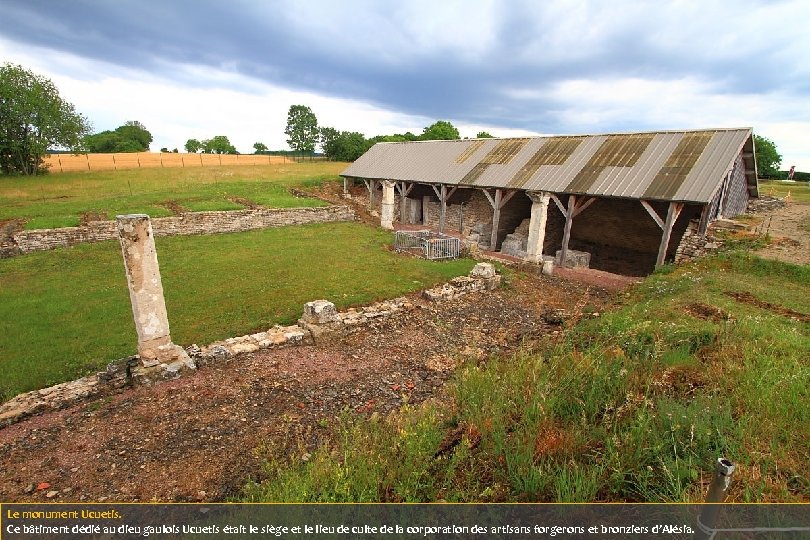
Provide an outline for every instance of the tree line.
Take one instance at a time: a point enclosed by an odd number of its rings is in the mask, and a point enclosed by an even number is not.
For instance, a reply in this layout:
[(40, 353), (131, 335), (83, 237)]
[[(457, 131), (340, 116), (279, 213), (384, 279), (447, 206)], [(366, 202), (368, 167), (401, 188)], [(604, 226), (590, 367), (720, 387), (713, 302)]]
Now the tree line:
[[(152, 135), (143, 124), (137, 121), (128, 121), (114, 130), (91, 133), (91, 126), (87, 118), (75, 110), (75, 106), (62, 98), (52, 81), (19, 65), (5, 62), (0, 68), (0, 175), (31, 175), (47, 172), (43, 165), (43, 156), (51, 150), (67, 150), (75, 153), (86, 152), (111, 153), (148, 151), (153, 139)], [(353, 162), (377, 142), (398, 142), (428, 140), (451, 140), (460, 138), (458, 129), (448, 121), (440, 120), (424, 128), (419, 135), (411, 132), (375, 136), (367, 139), (361, 132), (339, 130), (333, 127), (319, 127), (316, 116), (307, 105), (294, 105), (289, 108), (285, 131), (287, 144), (296, 152), (312, 155), (318, 145), (329, 160)], [(759, 172), (765, 176), (778, 174), (782, 158), (772, 140), (755, 134), (756, 158)], [(217, 135), (205, 140), (189, 139), (184, 148), (191, 153), (237, 154), (237, 150), (225, 135)], [(258, 142), (253, 145), (256, 154), (270, 153), (265, 143)], [(493, 137), (488, 132), (478, 132), (477, 138)]]
[[(316, 115), (307, 105), (292, 105), (289, 110), (285, 134), (289, 137), (286, 142), (296, 151), (303, 153), (312, 153), (318, 144), (327, 158), (336, 161), (354, 161), (375, 144), (379, 142), (398, 142), (428, 140), (449, 140), (460, 139), (459, 131), (450, 121), (440, 120), (429, 126), (425, 127), (419, 136), (409, 131), (403, 134), (383, 135), (367, 138), (363, 133), (352, 131), (342, 131), (332, 127), (319, 127)], [(476, 138), (491, 138), (492, 134), (482, 131), (477, 134)]]

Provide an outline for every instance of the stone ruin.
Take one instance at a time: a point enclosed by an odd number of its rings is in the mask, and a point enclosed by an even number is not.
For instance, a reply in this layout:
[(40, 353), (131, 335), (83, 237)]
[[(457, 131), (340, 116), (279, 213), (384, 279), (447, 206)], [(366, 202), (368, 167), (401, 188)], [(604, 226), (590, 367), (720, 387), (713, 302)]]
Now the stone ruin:
[[(137, 261), (129, 260), (128, 277), (161, 298), (150, 297), (148, 302), (133, 303), (133, 311), (139, 338), (139, 352), (145, 353), (110, 362), (105, 371), (79, 379), (19, 395), (0, 406), (0, 428), (17, 422), (32, 415), (64, 408), (86, 399), (104, 396), (134, 385), (149, 385), (180, 377), (199, 368), (243, 354), (266, 349), (315, 343), (349, 334), (376, 320), (416, 307), (414, 303), (402, 297), (340, 312), (333, 303), (323, 299), (305, 303), (303, 315), (296, 325), (286, 326), (276, 325), (263, 332), (226, 339), (201, 347), (195, 344), (183, 349), (172, 343), (168, 331), (168, 320), (160, 320), (160, 314), (165, 315), (165, 304), (161, 312), (162, 294), (159, 275), (143, 280), (151, 272), (139, 272)], [(423, 292), (423, 297), (431, 301), (442, 301), (472, 292), (493, 290), (499, 286), (501, 278), (491, 263), (478, 263), (468, 276), (460, 276), (441, 286)], [(148, 219), (137, 216), (129, 220), (123, 220), (124, 234), (141, 240), (135, 249), (122, 241), (122, 250), (130, 250), (128, 254), (143, 253), (144, 265), (154, 264), (157, 272), (157, 258), (150, 253), (148, 237), (139, 236), (148, 230)], [(144, 291), (136, 288), (138, 297)], [(144, 312), (151, 316), (140, 317)]]

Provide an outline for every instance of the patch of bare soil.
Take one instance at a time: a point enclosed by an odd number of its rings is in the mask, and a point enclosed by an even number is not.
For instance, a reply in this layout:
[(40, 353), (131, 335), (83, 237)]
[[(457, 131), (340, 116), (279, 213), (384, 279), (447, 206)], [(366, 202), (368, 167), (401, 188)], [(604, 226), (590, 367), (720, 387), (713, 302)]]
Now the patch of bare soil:
[(24, 229), (25, 219), (15, 218), (8, 219), (0, 220), (0, 241), (7, 239), (10, 240), (13, 234), (21, 231)]
[[(156, 386), (125, 389), (111, 398), (86, 402), (68, 409), (34, 417), (0, 430), (0, 501), (221, 501), (236, 495), (248, 477), (262, 478), (260, 449), (277, 448), (299, 451), (290, 441), (302, 439), (312, 448), (327, 437), (326, 423), (347, 408), (358, 415), (385, 414), (407, 403), (418, 403), (431, 398), (441, 399), (446, 382), (463, 362), (485, 362), (494, 354), (507, 354), (523, 343), (558, 339), (563, 328), (577, 319), (584, 304), (602, 310), (614, 297), (603, 288), (553, 277), (519, 274), (505, 288), (489, 293), (472, 293), (450, 301), (430, 303), (414, 297), (415, 308), (392, 316), (331, 342), (246, 354), (202, 369), (186, 377)], [(453, 444), (453, 436), (444, 445), (447, 452)], [(468, 435), (474, 435), (474, 426), (467, 426)]]
[(554, 273), (562, 278), (596, 286), (615, 291), (623, 290), (635, 283), (641, 282), (641, 278), (632, 276), (621, 275), (595, 269), (587, 268), (575, 268), (555, 267)]
[(744, 303), (767, 310), (773, 313), (798, 320), (805, 323), (810, 323), (810, 315), (798, 312), (780, 305), (760, 300), (750, 293), (746, 292), (726, 292), (725, 294), (730, 297), (739, 302)]
[(102, 213), (91, 211), (81, 212), (80, 219), (80, 225), (86, 225), (92, 221), (107, 221), (107, 215)]
[(810, 264), (810, 233), (806, 228), (810, 222), (810, 204), (788, 203), (784, 207), (771, 212), (761, 214), (763, 220), (758, 229), (768, 233), (774, 241), (769, 245), (756, 253), (761, 257), (799, 264)]
[(173, 215), (177, 216), (189, 210), (176, 201), (174, 200), (167, 200), (156, 204), (163, 207), (170, 211)]
[(243, 197), (235, 196), (230, 196), (226, 198), (231, 202), (252, 210), (260, 209), (263, 207), (255, 202), (249, 199)]
[(685, 306), (684, 311), (694, 317), (715, 322), (731, 321), (731, 315), (719, 308), (701, 303), (693, 303)]

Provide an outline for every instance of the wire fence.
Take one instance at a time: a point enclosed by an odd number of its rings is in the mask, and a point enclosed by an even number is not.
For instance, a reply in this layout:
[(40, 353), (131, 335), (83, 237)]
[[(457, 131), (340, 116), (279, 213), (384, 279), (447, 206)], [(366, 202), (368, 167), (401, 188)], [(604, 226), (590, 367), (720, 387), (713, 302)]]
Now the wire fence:
[(267, 165), (291, 162), (314, 161), (322, 161), (326, 159), (322, 156), (309, 156), (298, 153), (250, 154), (211, 154), (167, 153), (139, 152), (137, 153), (97, 153), (75, 154), (49, 154), (44, 157), (44, 163), (50, 172), (67, 172), (134, 169), (139, 168), (168, 168), (249, 165)]
[(460, 249), (460, 239), (435, 232), (425, 230), (423, 231), (396, 231), (395, 236), (395, 250), (399, 252), (408, 252), (425, 258), (430, 260), (445, 259), (454, 259), (459, 257)]

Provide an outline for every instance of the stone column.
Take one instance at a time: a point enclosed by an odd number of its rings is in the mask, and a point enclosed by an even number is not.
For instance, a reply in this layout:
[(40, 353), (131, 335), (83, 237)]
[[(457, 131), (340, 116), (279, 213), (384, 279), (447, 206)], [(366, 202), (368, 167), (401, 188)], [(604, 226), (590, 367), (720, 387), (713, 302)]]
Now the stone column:
[(532, 200), (531, 214), (527, 244), (527, 255), (526, 260), (533, 263), (540, 263), (543, 259), (543, 249), (550, 195), (546, 192), (527, 192), (527, 196)]
[(392, 230), (394, 229), (393, 224), (395, 204), (394, 200), (395, 194), (394, 188), (395, 184), (394, 181), (384, 180), (382, 182), (383, 189), (381, 209), (381, 227), (387, 229)]
[(138, 351), (144, 369), (164, 364), (176, 372), (184, 367), (194, 369), (194, 364), (182, 348), (172, 343), (151, 223), (148, 215), (140, 214), (117, 216), (117, 230), (122, 251), (134, 320), (138, 338)]

